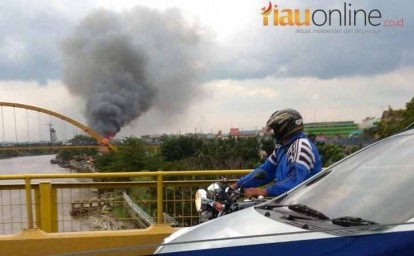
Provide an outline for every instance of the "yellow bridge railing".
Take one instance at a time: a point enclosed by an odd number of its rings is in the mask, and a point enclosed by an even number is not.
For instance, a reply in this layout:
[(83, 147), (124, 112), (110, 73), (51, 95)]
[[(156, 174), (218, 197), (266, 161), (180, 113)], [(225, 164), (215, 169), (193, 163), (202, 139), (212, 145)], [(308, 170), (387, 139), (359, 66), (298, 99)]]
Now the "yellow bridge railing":
[(114, 230), (143, 228), (152, 224), (171, 223), (177, 227), (193, 225), (198, 218), (198, 214), (195, 210), (194, 202), (194, 193), (199, 188), (208, 186), (211, 182), (220, 180), (225, 176), (230, 182), (249, 172), (251, 170), (201, 170), (199, 171), (178, 171), (89, 173), (47, 174), (0, 175), (0, 234), (12, 234), (24, 230), (37, 228), (47, 232), (64, 232), (102, 230)]

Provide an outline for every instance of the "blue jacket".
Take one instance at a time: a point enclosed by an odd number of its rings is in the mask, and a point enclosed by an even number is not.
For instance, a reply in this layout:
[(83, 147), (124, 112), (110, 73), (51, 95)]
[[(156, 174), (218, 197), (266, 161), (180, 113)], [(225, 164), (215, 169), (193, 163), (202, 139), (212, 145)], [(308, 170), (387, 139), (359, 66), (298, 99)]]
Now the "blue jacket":
[[(322, 169), (322, 164), (319, 153), (316, 147), (313, 143), (302, 131), (290, 137), (292, 138), (284, 145), (277, 145), (271, 155), (267, 158), (265, 162), (260, 165), (250, 173), (240, 178), (237, 182), (238, 187), (248, 188), (253, 187), (258, 187), (266, 184), (274, 180), (275, 182), (266, 187), (268, 197), (269, 196), (277, 196), (291, 189), (305, 180), (317, 173)], [(254, 175), (255, 171), (260, 169), (263, 170), (267, 173), (267, 178), (263, 180), (259, 180), (255, 179), (251, 180)]]

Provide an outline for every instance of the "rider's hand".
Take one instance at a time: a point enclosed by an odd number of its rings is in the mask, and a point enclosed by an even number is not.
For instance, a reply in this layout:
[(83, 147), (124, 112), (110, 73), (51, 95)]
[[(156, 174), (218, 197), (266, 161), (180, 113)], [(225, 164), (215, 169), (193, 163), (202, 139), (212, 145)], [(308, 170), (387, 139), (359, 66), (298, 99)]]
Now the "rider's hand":
[(267, 191), (266, 189), (258, 188), (249, 188), (245, 190), (244, 195), (246, 198), (250, 198), (260, 196), (265, 196), (267, 195)]
[(228, 186), (230, 187), (234, 190), (238, 188), (237, 183), (234, 183)]

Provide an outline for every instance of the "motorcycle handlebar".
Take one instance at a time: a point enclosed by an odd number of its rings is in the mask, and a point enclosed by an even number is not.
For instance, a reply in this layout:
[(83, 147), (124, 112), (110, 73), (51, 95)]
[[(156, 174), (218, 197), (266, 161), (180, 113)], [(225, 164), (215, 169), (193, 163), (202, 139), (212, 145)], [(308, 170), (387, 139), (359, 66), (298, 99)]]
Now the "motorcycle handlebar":
[[(244, 191), (245, 189), (243, 188), (233, 189), (230, 187), (228, 187), (225, 192), (228, 193), (232, 193), (238, 196), (244, 196)], [(264, 197), (260, 195), (256, 197), (257, 199), (262, 200), (264, 199)]]
[(232, 193), (238, 195), (242, 195), (244, 194), (244, 190), (242, 188), (234, 189), (233, 188), (229, 186), (230, 187), (227, 187), (225, 191), (227, 194)]

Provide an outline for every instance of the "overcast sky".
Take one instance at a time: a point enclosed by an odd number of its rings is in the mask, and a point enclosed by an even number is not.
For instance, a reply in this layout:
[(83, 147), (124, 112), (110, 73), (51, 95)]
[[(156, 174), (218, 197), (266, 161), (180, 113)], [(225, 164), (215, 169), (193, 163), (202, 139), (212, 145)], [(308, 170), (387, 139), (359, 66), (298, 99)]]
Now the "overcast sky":
[(412, 0), (388, 1), (381, 0), (343, 1), (322, 0), (316, 1), (271, 1), (273, 9), (278, 8), (281, 17), (284, 9), (298, 9), (302, 16), (307, 8), (311, 13), (318, 9), (314, 16), (315, 22), (321, 22), (322, 12), (337, 9), (343, 13), (344, 3), (350, 11), (361, 10), (382, 16), (372, 20), (377, 26), (366, 25), (359, 15), (356, 26), (340, 25), (334, 16), (331, 25), (315, 26), (274, 26), (271, 12), (268, 26), (263, 25), (262, 7), (267, 7), (270, 1), (187, 1), (181, 0), (125, 1), (9, 0), (0, 2), (0, 101), (22, 103), (44, 108), (60, 113), (90, 126), (104, 135), (125, 136), (162, 133), (215, 132), (221, 130), (226, 133), (232, 126), (246, 130), (261, 128), (275, 110), (286, 107), (295, 108), (301, 112), (306, 122), (351, 120), (358, 123), (367, 116), (379, 117), (390, 106), (395, 109), (404, 108), (414, 95), (414, 39), (412, 15), (414, 4)]

